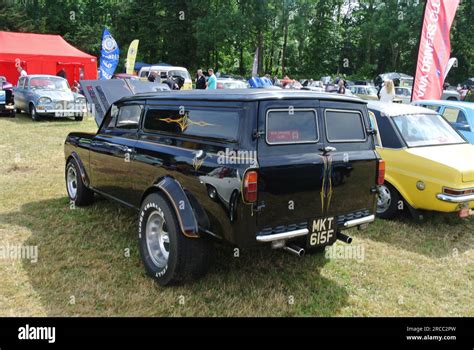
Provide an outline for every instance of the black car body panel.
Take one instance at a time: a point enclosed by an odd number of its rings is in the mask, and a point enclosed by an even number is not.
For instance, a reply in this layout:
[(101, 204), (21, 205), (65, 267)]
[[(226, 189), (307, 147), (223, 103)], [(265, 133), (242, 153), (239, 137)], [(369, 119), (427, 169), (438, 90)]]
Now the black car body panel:
[[(88, 187), (131, 208), (139, 209), (144, 198), (152, 191), (162, 191), (174, 206), (183, 234), (190, 237), (205, 235), (216, 237), (240, 247), (258, 246), (257, 235), (306, 227), (311, 219), (330, 216), (335, 218), (339, 232), (348, 220), (372, 216), (375, 211), (375, 192), (378, 158), (376, 154), (365, 102), (355, 98), (304, 91), (263, 90), (194, 91), (164, 92), (126, 97), (113, 104), (106, 114), (97, 134), (71, 133), (65, 141), (65, 156), (80, 159)], [(311, 111), (318, 126), (316, 142), (269, 144), (266, 133), (267, 112), (272, 110)], [(325, 113), (332, 110), (336, 113), (349, 113), (356, 122), (360, 118), (362, 140), (329, 141)], [(245, 203), (243, 192), (243, 178), (250, 169), (258, 172), (258, 197), (256, 203)], [(118, 127), (122, 112), (131, 111), (137, 121)], [(279, 130), (273, 135), (277, 138), (285, 138), (292, 132)], [(293, 136), (304, 137), (305, 130), (301, 130), (297, 136), (293, 130)], [(154, 131), (153, 125), (160, 125), (162, 129)], [(244, 154), (247, 161), (239, 162)]]

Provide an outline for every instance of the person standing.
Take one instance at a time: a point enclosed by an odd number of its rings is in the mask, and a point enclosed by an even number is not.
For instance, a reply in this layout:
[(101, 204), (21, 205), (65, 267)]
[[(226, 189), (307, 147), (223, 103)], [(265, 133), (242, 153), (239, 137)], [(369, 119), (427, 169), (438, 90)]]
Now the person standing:
[(392, 80), (386, 80), (383, 86), (380, 91), (380, 101), (383, 102), (387, 102), (391, 103), (395, 97), (395, 93), (394, 84)]
[(27, 72), (19, 65), (17, 68), (18, 72), (20, 73), (20, 77), (24, 77), (27, 76)]
[(207, 83), (207, 88), (208, 90), (212, 90), (217, 89), (217, 79), (212, 68), (211, 68), (208, 70), (209, 76)]
[(151, 71), (148, 76), (148, 81), (151, 82), (158, 82), (160, 81), (156, 81), (156, 79), (158, 75), (156, 71)]
[(343, 96), (346, 92), (345, 82), (342, 78), (340, 79), (339, 79), (337, 84), (338, 86), (337, 93), (339, 94), (343, 94)]
[(206, 89), (206, 79), (202, 71), (202, 69), (198, 69), (200, 70), (197, 70), (196, 84), (196, 89)]
[(62, 78), (66, 79), (66, 73), (64, 69), (60, 69), (62, 70), (58, 71), (57, 76)]

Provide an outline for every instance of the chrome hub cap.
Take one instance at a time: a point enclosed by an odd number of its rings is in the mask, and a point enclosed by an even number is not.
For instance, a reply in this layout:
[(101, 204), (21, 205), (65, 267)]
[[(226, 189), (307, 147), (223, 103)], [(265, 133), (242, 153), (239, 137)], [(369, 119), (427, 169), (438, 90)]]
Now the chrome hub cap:
[(388, 187), (384, 185), (380, 185), (379, 187), (378, 185), (377, 207), (377, 213), (382, 213), (386, 211), (390, 207), (391, 201), (391, 195), (390, 191)]
[(151, 213), (148, 219), (146, 226), (146, 240), (148, 252), (153, 262), (157, 267), (162, 268), (166, 266), (168, 260), (170, 247), (169, 236), (167, 229), (166, 223), (162, 215), (163, 214), (156, 210)]
[(75, 169), (74, 166), (70, 166), (67, 171), (67, 187), (69, 195), (71, 199), (75, 199), (77, 194), (77, 174)]

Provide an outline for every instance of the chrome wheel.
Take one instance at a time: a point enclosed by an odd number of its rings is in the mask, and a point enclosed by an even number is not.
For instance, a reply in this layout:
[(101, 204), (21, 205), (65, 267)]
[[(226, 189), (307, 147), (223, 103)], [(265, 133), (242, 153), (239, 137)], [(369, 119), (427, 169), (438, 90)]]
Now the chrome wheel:
[(391, 194), (390, 190), (387, 186), (383, 185), (379, 185), (381, 186), (378, 186), (377, 205), (377, 213), (383, 213), (388, 210), (391, 204)]
[(165, 267), (168, 261), (170, 246), (169, 236), (165, 220), (161, 211), (155, 210), (149, 215), (146, 226), (146, 240), (148, 252), (154, 264), (160, 268)]
[(75, 199), (77, 195), (77, 175), (75, 167), (71, 165), (71, 166), (68, 167), (67, 174), (67, 187), (69, 195), (71, 199)]

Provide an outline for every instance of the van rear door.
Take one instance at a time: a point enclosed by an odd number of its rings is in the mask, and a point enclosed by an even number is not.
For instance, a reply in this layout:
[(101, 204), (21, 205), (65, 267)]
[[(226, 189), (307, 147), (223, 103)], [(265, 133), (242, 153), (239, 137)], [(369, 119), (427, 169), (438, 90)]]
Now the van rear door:
[(344, 103), (333, 101), (321, 101), (321, 116), (324, 126), (324, 142), (326, 150), (327, 177), (330, 181), (325, 183), (322, 190), (325, 201), (325, 216), (337, 216), (340, 225), (344, 222), (373, 214), (376, 200), (375, 191), (377, 173), (378, 159), (374, 149), (375, 147), (373, 135), (369, 132), (371, 128), (365, 103)]
[(257, 223), (260, 230), (279, 227), (279, 230), (291, 230), (306, 227), (308, 220), (313, 217), (322, 216), (321, 189), (323, 174), (323, 160), (321, 156), (321, 150), (324, 146), (324, 142), (319, 109), (319, 100), (299, 100), (261, 101), (259, 107), (259, 130), (261, 134), (258, 140), (257, 150), (259, 167), (258, 194), (258, 210)]
[(259, 102), (259, 131), (264, 133), (258, 140), (258, 161), (259, 165), (257, 225), (261, 231), (289, 231), (307, 227), (313, 224), (315, 218), (333, 218), (334, 222), (374, 212), (375, 196), (370, 190), (375, 186), (377, 162), (372, 136), (367, 134), (367, 112), (365, 103), (318, 101), (314, 100), (289, 100)]

